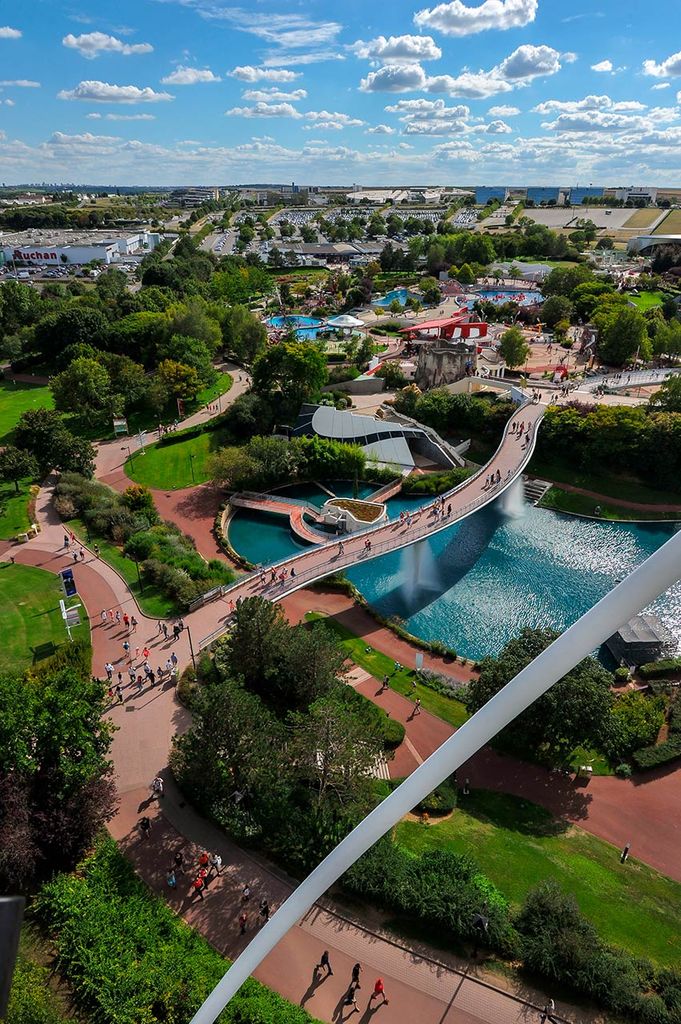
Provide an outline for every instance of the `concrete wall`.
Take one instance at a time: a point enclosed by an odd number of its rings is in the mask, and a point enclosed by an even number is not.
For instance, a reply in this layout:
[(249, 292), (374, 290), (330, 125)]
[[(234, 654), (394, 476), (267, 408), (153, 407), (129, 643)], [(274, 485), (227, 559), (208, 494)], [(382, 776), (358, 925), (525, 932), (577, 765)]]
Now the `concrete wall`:
[(337, 391), (341, 391), (353, 395), (378, 394), (384, 390), (384, 382), (383, 378), (372, 375), (368, 377), (363, 377), (331, 385), (325, 386), (322, 390), (326, 392)]

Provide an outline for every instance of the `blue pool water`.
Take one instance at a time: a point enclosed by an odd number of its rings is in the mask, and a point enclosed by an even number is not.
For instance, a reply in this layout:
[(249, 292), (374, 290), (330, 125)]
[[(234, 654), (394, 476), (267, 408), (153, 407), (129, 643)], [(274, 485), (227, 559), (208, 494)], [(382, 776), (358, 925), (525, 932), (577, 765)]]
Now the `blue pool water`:
[(398, 288), (390, 291), (384, 296), (380, 298), (371, 300), (371, 305), (381, 307), (389, 307), (394, 300), (399, 301), (401, 305), (405, 305), (409, 298), (420, 298), (415, 293), (411, 293), (407, 288)]
[(301, 339), (313, 340), (317, 338), (319, 330), (322, 325), (322, 321), (316, 318), (302, 315), (290, 315), (288, 316), (275, 316), (270, 318), (268, 322), (270, 326), (284, 329), (292, 327), (295, 329), (296, 336)]
[[(424, 638), (441, 640), (471, 659), (498, 652), (523, 626), (566, 628), (671, 536), (673, 524), (647, 526), (590, 521), (529, 507), (521, 518), (508, 518), (496, 503), (426, 541), (426, 585), (415, 584), (413, 548), (390, 554), (348, 572), (349, 577), (374, 607), (387, 616), (398, 615), (411, 632)], [(232, 545), (253, 562), (273, 562), (301, 549), (283, 519), (239, 512), (229, 529)], [(681, 631), (681, 585), (677, 585), (652, 607), (677, 638)], [(391, 517), (419, 504), (418, 499), (395, 499), (388, 504)]]
[[(513, 301), (522, 306), (530, 305), (544, 302), (543, 296), (539, 292), (533, 291), (524, 292), (520, 290), (496, 290), (491, 289), (478, 291), (475, 297), (493, 302), (496, 305), (501, 305), (507, 302)], [(470, 298), (467, 303), (468, 307), (472, 308), (476, 298)]]

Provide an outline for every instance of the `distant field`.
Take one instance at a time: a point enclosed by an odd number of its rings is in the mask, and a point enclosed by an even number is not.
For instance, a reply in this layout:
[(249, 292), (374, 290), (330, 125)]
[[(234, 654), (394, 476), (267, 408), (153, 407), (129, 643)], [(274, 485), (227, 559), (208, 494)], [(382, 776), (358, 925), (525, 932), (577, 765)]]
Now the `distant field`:
[(43, 407), (53, 409), (53, 401), (50, 389), (46, 386), (35, 386), (24, 384), (14, 384), (9, 381), (0, 381), (0, 445), (8, 444), (9, 436), (14, 429), (21, 415), (26, 411)]
[(660, 209), (641, 209), (635, 211), (629, 219), (625, 223), (623, 227), (627, 229), (637, 229), (649, 227), (657, 219), (662, 215)]
[(642, 312), (644, 312), (656, 306), (661, 305), (665, 297), (665, 293), (658, 291), (643, 291), (639, 296), (633, 295), (628, 296), (629, 300), (635, 304)]
[(671, 211), (658, 227), (654, 230), (653, 234), (681, 234), (681, 210), (676, 209)]

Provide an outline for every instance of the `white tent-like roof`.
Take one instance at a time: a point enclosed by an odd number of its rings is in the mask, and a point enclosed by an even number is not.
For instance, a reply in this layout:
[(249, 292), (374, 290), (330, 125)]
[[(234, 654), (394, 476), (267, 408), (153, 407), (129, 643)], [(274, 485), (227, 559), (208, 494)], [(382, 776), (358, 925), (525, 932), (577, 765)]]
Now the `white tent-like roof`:
[(365, 326), (363, 321), (348, 314), (343, 314), (328, 320), (327, 321), (328, 326), (342, 328), (356, 328)]

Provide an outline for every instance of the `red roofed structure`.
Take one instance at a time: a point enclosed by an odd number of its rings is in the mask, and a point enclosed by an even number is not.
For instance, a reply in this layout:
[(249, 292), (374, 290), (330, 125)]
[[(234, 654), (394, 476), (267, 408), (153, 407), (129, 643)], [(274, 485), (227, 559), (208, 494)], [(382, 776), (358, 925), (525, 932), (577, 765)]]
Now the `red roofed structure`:
[(473, 319), (469, 310), (463, 310), (447, 318), (426, 321), (401, 329), (400, 333), (405, 334), (410, 341), (429, 340), (465, 341), (469, 339), (481, 339), (487, 337), (488, 327), (487, 323)]

